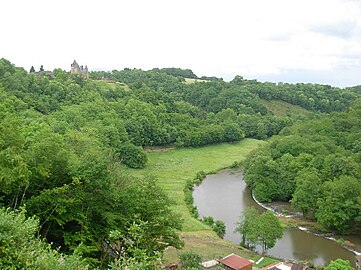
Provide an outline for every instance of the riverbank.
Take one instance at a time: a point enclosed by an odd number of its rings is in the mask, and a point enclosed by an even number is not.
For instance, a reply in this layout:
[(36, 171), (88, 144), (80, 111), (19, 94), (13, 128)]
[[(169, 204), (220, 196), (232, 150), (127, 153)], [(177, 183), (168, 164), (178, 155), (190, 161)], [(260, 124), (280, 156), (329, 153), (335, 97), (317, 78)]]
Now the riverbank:
[[(241, 239), (239, 234), (235, 232), (236, 224), (239, 220), (239, 213), (250, 207), (254, 207), (261, 212), (264, 208), (255, 202), (250, 191), (243, 180), (243, 174), (241, 170), (235, 170), (227, 169), (221, 171), (216, 174), (209, 175), (204, 179), (200, 185), (195, 187), (193, 194), (194, 204), (198, 209), (200, 216), (211, 216), (216, 219), (224, 221), (226, 226), (226, 231), (225, 238), (233, 243), (238, 244)], [(354, 254), (345, 249), (334, 241), (306, 232), (297, 228), (297, 226), (286, 226), (282, 238), (277, 241), (276, 245), (268, 250), (267, 254), (279, 258), (284, 258), (295, 261), (310, 261), (316, 266), (326, 265), (332, 260), (340, 258), (349, 260), (354, 266), (355, 258)], [(262, 247), (257, 246), (256, 250), (260, 252)]]
[(181, 148), (173, 149), (163, 152), (148, 152), (148, 165), (143, 169), (137, 170), (124, 167), (124, 170), (130, 174), (139, 177), (149, 177), (156, 178), (160, 187), (166, 192), (173, 202), (173, 210), (182, 217), (184, 221), (182, 231), (180, 235), (185, 244), (184, 248), (180, 250), (169, 249), (165, 252), (164, 257), (165, 261), (170, 262), (177, 260), (180, 253), (191, 251), (201, 254), (205, 258), (221, 257), (232, 253), (251, 258), (257, 259), (260, 256), (245, 249), (240, 249), (237, 245), (219, 238), (211, 228), (193, 217), (190, 213), (184, 199), (184, 188), (187, 181), (193, 179), (199, 171), (203, 171), (208, 174), (229, 167), (236, 162), (238, 163), (243, 161), (249, 153), (267, 142), (253, 139), (245, 139), (239, 142), (230, 144), (225, 143), (221, 144), (198, 148)]
[[(252, 196), (254, 200), (259, 206), (276, 214), (284, 227), (293, 228), (297, 228), (308, 233), (330, 240), (334, 241), (341, 246), (347, 250), (357, 255), (361, 255), (361, 248), (357, 249), (357, 245), (351, 241), (342, 238), (349, 235), (337, 235), (336, 233), (325, 230), (320, 224), (314, 221), (304, 218), (301, 213), (294, 211), (290, 203), (284, 202), (280, 202), (262, 203), (257, 200), (252, 192)], [(361, 233), (359, 236), (361, 237)]]

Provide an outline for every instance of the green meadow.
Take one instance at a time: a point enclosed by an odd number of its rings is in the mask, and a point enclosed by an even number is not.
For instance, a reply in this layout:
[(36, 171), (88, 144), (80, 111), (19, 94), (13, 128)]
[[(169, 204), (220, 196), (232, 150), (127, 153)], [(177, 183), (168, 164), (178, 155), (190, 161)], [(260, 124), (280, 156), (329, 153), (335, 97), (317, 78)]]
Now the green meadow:
[(265, 142), (253, 139), (245, 139), (237, 143), (231, 144), (224, 143), (200, 148), (180, 148), (161, 151), (148, 152), (148, 161), (146, 168), (139, 170), (129, 169), (132, 175), (140, 177), (145, 177), (149, 176), (157, 179), (158, 183), (174, 202), (174, 210), (181, 215), (184, 220), (183, 231), (187, 231), (210, 230), (210, 228), (191, 216), (184, 201), (184, 194), (183, 190), (187, 180), (194, 178), (197, 172), (202, 171), (207, 173), (211, 173), (230, 166), (236, 161), (237, 162), (244, 160), (248, 153), (249, 153)]
[(148, 163), (146, 168), (138, 170), (128, 168), (128, 172), (138, 177), (154, 177), (158, 179), (158, 183), (174, 202), (174, 210), (181, 215), (184, 221), (182, 232), (180, 234), (185, 243), (185, 247), (180, 251), (171, 248), (164, 254), (167, 261), (175, 261), (180, 253), (191, 250), (200, 254), (208, 258), (216, 258), (226, 255), (230, 253), (234, 253), (252, 258), (257, 258), (255, 254), (240, 248), (232, 243), (221, 239), (206, 225), (191, 216), (185, 203), (183, 190), (187, 180), (194, 178), (197, 172), (203, 171), (209, 174), (230, 166), (235, 162), (242, 162), (250, 152), (266, 142), (253, 139), (245, 139), (237, 143), (229, 144), (225, 143), (199, 148), (155, 149), (155, 151), (148, 153)]

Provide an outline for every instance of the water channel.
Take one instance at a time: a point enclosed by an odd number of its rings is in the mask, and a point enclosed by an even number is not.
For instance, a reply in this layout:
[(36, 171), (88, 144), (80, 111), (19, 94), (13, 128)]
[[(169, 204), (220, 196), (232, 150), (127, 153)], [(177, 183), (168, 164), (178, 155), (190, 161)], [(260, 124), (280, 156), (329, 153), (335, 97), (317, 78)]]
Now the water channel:
[[(226, 228), (225, 240), (226, 239), (238, 244), (240, 241), (240, 235), (234, 232), (235, 227), (241, 213), (245, 208), (253, 206), (261, 211), (265, 211), (253, 199), (250, 191), (243, 180), (243, 175), (241, 171), (227, 169), (212, 175), (208, 175), (199, 186), (196, 186), (193, 193), (194, 203), (197, 207), (201, 217), (210, 216), (225, 222)], [(272, 249), (268, 250), (268, 254), (275, 257), (297, 260), (306, 260), (313, 261), (316, 266), (324, 265), (334, 259), (339, 258), (350, 260), (353, 265), (355, 265), (355, 255), (338, 244), (334, 241), (303, 231), (297, 228), (286, 228), (283, 236)], [(357, 243), (360, 238), (354, 239), (347, 239)]]

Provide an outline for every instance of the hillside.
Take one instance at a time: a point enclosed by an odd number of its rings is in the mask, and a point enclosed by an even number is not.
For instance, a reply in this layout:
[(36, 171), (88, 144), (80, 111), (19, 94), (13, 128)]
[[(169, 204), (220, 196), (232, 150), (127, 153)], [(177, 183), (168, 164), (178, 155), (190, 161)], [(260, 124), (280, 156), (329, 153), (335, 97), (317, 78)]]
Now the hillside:
[[(21, 234), (27, 237), (37, 231), (42, 240), (30, 238), (36, 244), (34, 253), (45, 254), (51, 250), (40, 241), (51, 243), (51, 248), (58, 250), (54, 260), (63, 254), (82, 254), (82, 259), (78, 256), (66, 258), (75, 261), (74, 265), (117, 269), (134, 264), (154, 265), (168, 247), (179, 248), (183, 247), (178, 231), (191, 234), (199, 230), (209, 231), (207, 227), (191, 217), (185, 206), (183, 188), (187, 180), (200, 170), (208, 172), (229, 166), (235, 161), (243, 160), (248, 152), (257, 147), (259, 141), (286, 132), (293, 132), (292, 126), (311, 118), (315, 121), (321, 117), (336, 112), (344, 113), (360, 94), (352, 89), (340, 89), (323, 85), (303, 84), (273, 84), (246, 80), (237, 75), (230, 83), (214, 77), (198, 78), (192, 71), (174, 68), (145, 71), (137, 69), (91, 72), (90, 79), (59, 69), (48, 72), (29, 72), (5, 59), (0, 59), (0, 205), (16, 212), (7, 213), (4, 209), (0, 223), (10, 217), (15, 220), (12, 224), (31, 224), (20, 231), (15, 231), (19, 245), (23, 244)], [(6, 242), (7, 248), (0, 248), (0, 257), (8, 256), (9, 262), (16, 259), (16, 243)], [(144, 148), (177, 148), (166, 152), (145, 153)], [(25, 257), (23, 266), (19, 260), (19, 269), (29, 263)], [(192, 79), (193, 83), (185, 83), (185, 78)], [(0, 263), (0, 268), (9, 267)], [(346, 120), (345, 127), (350, 126)]]

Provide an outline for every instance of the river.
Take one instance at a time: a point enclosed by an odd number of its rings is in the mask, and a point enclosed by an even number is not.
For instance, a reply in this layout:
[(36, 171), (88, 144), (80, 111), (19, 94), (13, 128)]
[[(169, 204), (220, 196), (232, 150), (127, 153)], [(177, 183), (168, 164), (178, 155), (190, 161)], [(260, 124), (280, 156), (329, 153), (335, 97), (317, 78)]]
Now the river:
[[(243, 172), (230, 169), (227, 169), (206, 177), (200, 185), (195, 187), (193, 192), (194, 204), (198, 209), (200, 217), (211, 216), (217, 219), (224, 221), (226, 228), (225, 240), (226, 239), (238, 244), (240, 241), (240, 234), (233, 233), (242, 211), (246, 208), (252, 206), (263, 212), (265, 210), (252, 199), (251, 192), (247, 187), (243, 179)], [(324, 265), (337, 258), (350, 260), (353, 265), (355, 265), (355, 258), (354, 254), (336, 243), (337, 242), (294, 228), (285, 228), (283, 238), (278, 240), (275, 246), (268, 250), (267, 254), (275, 257), (296, 260), (304, 260), (313, 261), (316, 266)], [(348, 239), (356, 242), (360, 239)]]

